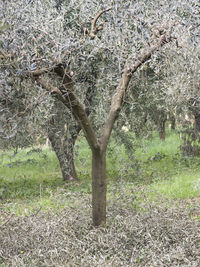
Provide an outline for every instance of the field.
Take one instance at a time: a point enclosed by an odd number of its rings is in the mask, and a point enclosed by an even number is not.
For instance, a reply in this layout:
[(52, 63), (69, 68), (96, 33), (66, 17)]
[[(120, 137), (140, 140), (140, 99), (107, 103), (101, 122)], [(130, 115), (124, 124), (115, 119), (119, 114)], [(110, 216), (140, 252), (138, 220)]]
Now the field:
[(151, 140), (137, 140), (133, 138), (133, 151), (127, 151), (125, 146), (112, 140), (108, 152), (107, 162), (108, 178), (108, 195), (107, 228), (103, 229), (93, 228), (91, 218), (91, 177), (90, 172), (91, 154), (84, 139), (80, 138), (76, 145), (76, 165), (80, 179), (79, 182), (63, 182), (58, 162), (53, 151), (48, 147), (37, 147), (14, 151), (0, 151), (0, 266), (158, 266), (200, 266), (200, 207), (200, 157), (182, 157), (180, 150), (180, 142), (178, 134), (169, 132), (165, 141), (160, 141), (156, 133)]

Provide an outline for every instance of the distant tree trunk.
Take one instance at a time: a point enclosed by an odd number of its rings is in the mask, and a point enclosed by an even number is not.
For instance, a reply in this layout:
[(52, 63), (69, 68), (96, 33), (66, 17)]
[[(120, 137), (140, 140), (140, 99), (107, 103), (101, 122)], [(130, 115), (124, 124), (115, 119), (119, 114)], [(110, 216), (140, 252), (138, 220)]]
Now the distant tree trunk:
[(78, 134), (77, 132), (77, 135), (72, 135), (74, 136), (70, 138), (66, 136), (62, 137), (55, 135), (57, 134), (51, 130), (53, 129), (49, 129), (48, 136), (53, 149), (56, 154), (57, 158), (58, 158), (62, 174), (62, 176), (64, 181), (69, 180), (78, 180), (77, 174), (75, 169), (74, 158), (74, 147)]
[(165, 129), (166, 119), (161, 119), (159, 122), (159, 126), (158, 124), (159, 128), (159, 136), (161, 140), (165, 140)]
[(192, 128), (189, 128), (189, 127), (183, 131), (183, 141), (182, 150), (185, 155), (200, 155), (200, 145), (199, 147), (200, 141), (200, 103), (197, 99), (199, 98), (191, 98), (188, 103), (189, 109), (193, 115), (194, 117), (194, 124)]
[[(52, 128), (54, 127), (50, 128), (49, 127), (48, 136), (53, 149), (54, 150), (59, 161), (60, 166), (63, 178), (64, 181), (69, 180), (76, 180), (78, 179), (77, 174), (75, 169), (74, 158), (74, 146), (79, 132), (74, 126), (72, 130), (73, 134), (71, 132), (71, 137), (66, 136), (68, 135), (63, 136), (59, 136), (56, 130), (59, 128)], [(51, 122), (51, 127), (54, 122), (52, 117)], [(73, 131), (78, 131), (76, 133)]]
[(171, 124), (171, 130), (173, 130), (174, 131), (176, 127), (176, 121), (175, 116), (171, 116), (170, 120)]
[(197, 99), (199, 98), (191, 98), (189, 101), (189, 109), (192, 113), (194, 117), (194, 132), (197, 137), (199, 136), (200, 130), (200, 103)]
[(200, 113), (196, 112), (194, 115), (194, 119), (195, 119), (194, 125), (195, 133), (198, 134), (200, 133)]
[(56, 100), (53, 109), (56, 110), (52, 113), (56, 114), (49, 120), (48, 129), (48, 137), (52, 147), (59, 161), (63, 179), (64, 181), (69, 180), (78, 180), (77, 174), (75, 169), (74, 158), (74, 146), (79, 133), (81, 129), (80, 126), (76, 125), (73, 119), (71, 118), (66, 119), (67, 115), (65, 112), (65, 106), (61, 103)]

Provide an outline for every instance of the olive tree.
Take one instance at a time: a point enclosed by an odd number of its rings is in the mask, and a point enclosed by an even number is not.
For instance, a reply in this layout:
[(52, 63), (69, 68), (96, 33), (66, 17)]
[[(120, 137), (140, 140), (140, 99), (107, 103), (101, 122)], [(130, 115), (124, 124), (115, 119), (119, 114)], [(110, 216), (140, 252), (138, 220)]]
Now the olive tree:
[[(184, 154), (191, 155), (196, 155), (200, 153), (199, 145), (200, 139), (199, 135), (200, 133), (200, 96), (199, 92), (200, 86), (200, 76), (199, 78), (200, 66), (199, 62), (200, 56), (200, 49), (199, 44), (195, 46), (193, 42), (188, 42), (188, 44), (183, 44), (181, 48), (183, 54), (174, 55), (174, 58), (171, 58), (170, 69), (176, 71), (176, 83), (174, 83), (170, 78), (167, 82), (168, 92), (167, 100), (173, 104), (174, 110), (184, 115), (183, 118), (183, 122), (186, 121), (184, 117), (190, 117), (189, 123), (183, 123), (182, 135), (183, 137), (183, 144), (182, 149)], [(177, 66), (176, 60), (181, 64)], [(168, 71), (168, 78), (170, 74)], [(177, 72), (177, 70), (178, 69), (181, 71)]]
[[(187, 25), (187, 27), (179, 27), (180, 37), (179, 35), (177, 46), (179, 47), (175, 50), (173, 46), (169, 47), (169, 51), (168, 55), (164, 57), (163, 64), (166, 66), (163, 69), (165, 78), (163, 84), (166, 94), (166, 104), (172, 106), (175, 114), (182, 114), (183, 120), (184, 120), (185, 115), (191, 115), (190, 127), (186, 126), (186, 128), (183, 132), (183, 139), (184, 143), (182, 147), (183, 153), (192, 155), (200, 153), (199, 146), (200, 136), (199, 138), (200, 128), (200, 96), (199, 92), (200, 86), (200, 59), (200, 20), (199, 11), (200, 5), (198, 1), (189, 0), (184, 5), (184, 9), (179, 11), (182, 25)], [(191, 123), (193, 119), (194, 123)]]
[[(154, 5), (149, 1), (138, 0), (121, 2), (112, 0), (106, 1), (91, 1), (87, 0), (75, 1), (67, 1), (67, 5), (60, 5), (58, 11), (54, 1), (25, 1), (1, 2), (4, 18), (10, 26), (2, 35), (1, 52), (3, 75), (6, 81), (13, 77), (32, 81), (32, 87), (28, 88), (37, 91), (43, 89), (67, 107), (83, 131), (92, 152), (92, 191), (93, 223), (97, 226), (106, 224), (106, 152), (112, 130), (130, 86), (135, 86), (131, 80), (137, 70), (147, 62), (157, 65), (157, 56), (164, 51), (162, 47), (179, 37), (179, 31), (174, 29), (187, 26), (181, 25), (176, 11), (180, 8), (183, 2), (175, 1), (155, 1)], [(97, 67), (95, 74), (95, 82), (92, 89), (95, 93), (92, 99), (93, 104), (84, 103), (88, 88), (88, 81), (83, 77), (93, 76), (92, 66), (94, 62)], [(87, 104), (91, 109), (90, 113), (87, 112)]]

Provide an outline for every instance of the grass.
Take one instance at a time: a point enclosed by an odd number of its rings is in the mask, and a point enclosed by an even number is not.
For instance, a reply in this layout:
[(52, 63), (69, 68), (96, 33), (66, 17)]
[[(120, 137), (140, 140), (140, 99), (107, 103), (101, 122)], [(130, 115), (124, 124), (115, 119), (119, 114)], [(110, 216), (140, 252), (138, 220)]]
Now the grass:
[(198, 185), (200, 180), (199, 175), (199, 170), (188, 170), (184, 173), (183, 173), (173, 176), (171, 179), (163, 181), (159, 181), (155, 183), (151, 186), (152, 189), (169, 198), (174, 199), (184, 199), (198, 197), (200, 194), (200, 186)]
[(200, 166), (198, 157), (182, 157), (180, 149), (181, 142), (179, 136), (176, 132), (168, 132), (167, 136), (165, 141), (161, 141), (157, 135), (154, 136), (153, 140), (143, 140), (141, 147), (136, 151), (136, 156), (140, 161), (144, 163), (145, 175), (147, 176), (147, 180), (150, 180), (150, 187), (152, 191), (156, 191), (153, 195), (159, 194), (172, 199), (181, 199), (194, 198), (200, 196), (200, 186), (198, 186)]
[(4, 194), (4, 198), (5, 197), (10, 200), (13, 199), (18, 198), (22, 199), (32, 197), (36, 197), (40, 195), (40, 188), (41, 184), (44, 190), (56, 188), (59, 185), (63, 184), (60, 174), (59, 165), (57, 160), (53, 152), (49, 149), (45, 148), (44, 150), (40, 151), (40, 153), (33, 152), (32, 153), (33, 149), (28, 149), (20, 150), (15, 156), (12, 151), (1, 152), (0, 180), (1, 189), (0, 194)]
[[(31, 148), (20, 150), (15, 155), (13, 151), (0, 151), (0, 199), (6, 209), (19, 215), (26, 213), (33, 212), (39, 208), (47, 211), (51, 209), (58, 210), (68, 205), (76, 206), (78, 203), (70, 201), (66, 196), (75, 192), (82, 194), (91, 193), (91, 179), (90, 175), (91, 169), (91, 153), (85, 140), (81, 137), (77, 142), (75, 151), (76, 159), (76, 165), (80, 179), (79, 183), (63, 182), (62, 179), (58, 161), (53, 151), (48, 146), (41, 149), (35, 148)], [(155, 133), (152, 140), (135, 140), (135, 148), (134, 157), (130, 156), (132, 152), (127, 153), (124, 146), (112, 140), (108, 149), (107, 160), (108, 186), (108, 200), (114, 196), (111, 189), (115, 183), (120, 189), (120, 183), (126, 183), (126, 190), (125, 194), (131, 194), (135, 186), (139, 184), (150, 189), (153, 193), (148, 197), (155, 197), (158, 195), (163, 195), (172, 199), (181, 199), (194, 198), (200, 196), (199, 176), (200, 166), (198, 157), (182, 157), (179, 149), (180, 145), (179, 137), (177, 133), (168, 132), (165, 141), (161, 141)], [(63, 197), (59, 197), (61, 192)]]

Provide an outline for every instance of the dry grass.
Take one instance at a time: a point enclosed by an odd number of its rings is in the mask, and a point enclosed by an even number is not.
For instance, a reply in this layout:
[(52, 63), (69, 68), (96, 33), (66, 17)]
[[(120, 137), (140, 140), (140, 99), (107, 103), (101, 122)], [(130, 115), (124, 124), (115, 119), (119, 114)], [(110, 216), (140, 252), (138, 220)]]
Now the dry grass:
[[(167, 205), (165, 201), (157, 203), (151, 203), (146, 200), (140, 203), (140, 207), (138, 209), (137, 201), (137, 197), (133, 195), (127, 195), (121, 190), (112, 199), (108, 201), (108, 214), (107, 229), (102, 229), (94, 228), (91, 223), (91, 214), (90, 197), (86, 194), (75, 193), (71, 194), (70, 198), (75, 200), (79, 199), (79, 205), (64, 208), (62, 211), (45, 213), (41, 211), (31, 215), (18, 217), (9, 215), (1, 210), (0, 215), (0, 266), (77, 266), (85, 267), (102, 266), (149, 266), (188, 266), (200, 266), (200, 221), (196, 215), (199, 207), (199, 202), (195, 202), (192, 206), (182, 202), (171, 203)], [(70, 197), (63, 194), (59, 197), (68, 198)]]

